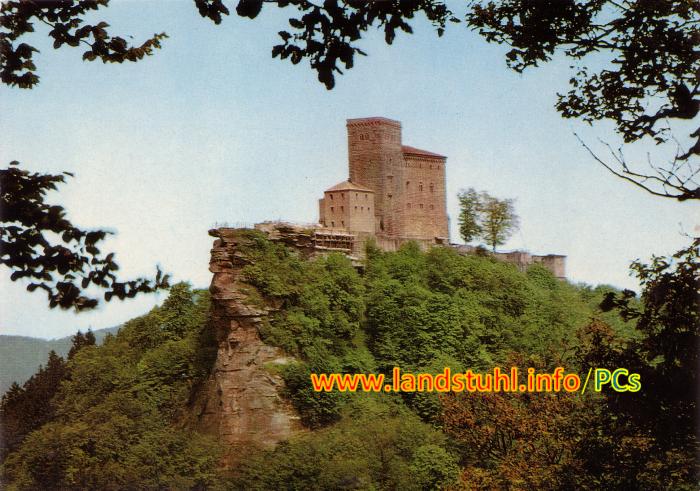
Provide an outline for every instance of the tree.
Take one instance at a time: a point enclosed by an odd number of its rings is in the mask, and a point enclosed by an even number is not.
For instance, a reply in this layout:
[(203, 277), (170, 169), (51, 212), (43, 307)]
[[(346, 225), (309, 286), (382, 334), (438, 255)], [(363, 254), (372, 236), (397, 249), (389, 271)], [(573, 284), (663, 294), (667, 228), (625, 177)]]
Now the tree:
[(615, 411), (632, 416), (641, 425), (647, 426), (662, 441), (684, 440), (700, 430), (697, 424), (697, 406), (699, 393), (697, 368), (700, 359), (700, 238), (696, 238), (692, 244), (669, 258), (653, 257), (649, 265), (636, 261), (631, 265), (643, 289), (641, 296), (642, 308), (633, 303), (634, 292), (608, 293), (601, 307), (605, 310), (616, 309), (624, 319), (636, 320), (641, 339), (629, 343), (621, 353), (617, 354), (619, 362), (630, 370), (641, 373), (645, 391), (633, 400), (625, 395), (611, 394), (609, 400)]
[(155, 35), (138, 46), (129, 46), (126, 40), (118, 36), (110, 36), (106, 29), (109, 25), (103, 21), (96, 24), (84, 24), (83, 16), (108, 5), (109, 0), (86, 0), (52, 1), (25, 0), (4, 2), (0, 9), (0, 80), (5, 84), (22, 88), (33, 88), (39, 81), (32, 54), (39, 51), (32, 46), (18, 41), (24, 36), (34, 31), (34, 21), (38, 21), (51, 27), (49, 35), (53, 40), (54, 50), (66, 45), (73, 47), (87, 46), (83, 54), (83, 60), (92, 61), (99, 59), (106, 63), (134, 62), (152, 54), (153, 50), (161, 47), (160, 41), (168, 36), (163, 33)]
[(654, 257), (648, 265), (635, 260), (632, 267), (642, 286), (641, 305), (635, 301), (635, 294), (630, 291), (608, 293), (600, 308), (607, 311), (617, 311), (623, 319), (636, 321), (637, 336), (625, 342), (617, 338), (604, 326), (595, 323), (588, 328), (591, 341), (583, 346), (579, 354), (582, 366), (614, 368), (622, 367), (640, 375), (641, 390), (634, 393), (605, 391), (598, 416), (587, 424), (589, 430), (580, 445), (578, 455), (595, 477), (599, 488), (613, 489), (645, 488), (696, 489), (700, 467), (696, 454), (700, 437), (698, 422), (698, 365), (700, 358), (700, 239), (695, 239), (691, 245), (668, 258)]
[(52, 350), (49, 354), (46, 367), (40, 367), (37, 373), (24, 383), (22, 387), (15, 383), (11, 387), (0, 402), (0, 432), (3, 436), (0, 448), (0, 463), (7, 454), (22, 443), (27, 435), (54, 417), (55, 409), (51, 402), (67, 372), (66, 362)]
[[(556, 107), (564, 118), (580, 118), (589, 123), (602, 120), (612, 120), (627, 144), (649, 137), (657, 143), (674, 141), (669, 121), (690, 122), (685, 150), (679, 144), (665, 164), (651, 164), (646, 172), (626, 162), (621, 152), (613, 153), (614, 163), (608, 163), (591, 152), (596, 159), (613, 173), (656, 195), (683, 200), (700, 198), (700, 189), (695, 178), (700, 171), (700, 128), (695, 129), (700, 108), (700, 86), (697, 82), (700, 60), (696, 30), (700, 22), (700, 4), (691, 0), (622, 1), (610, 0), (507, 0), (501, 1), (473, 0), (459, 18), (440, 0), (394, 1), (326, 1), (320, 4), (305, 0), (238, 0), (235, 11), (241, 17), (256, 19), (264, 6), (294, 9), (288, 21), (292, 29), (278, 31), (282, 42), (272, 47), (272, 56), (297, 64), (306, 58), (320, 80), (329, 90), (335, 86), (335, 75), (353, 67), (355, 54), (366, 55), (356, 44), (373, 27), (383, 30), (386, 43), (391, 45), (398, 31), (412, 33), (411, 23), (416, 16), (425, 16), (441, 37), (448, 23), (464, 23), (489, 41), (513, 46), (506, 56), (508, 66), (519, 72), (550, 60), (559, 52), (574, 61), (569, 93), (560, 94)], [(18, 40), (33, 30), (33, 21), (50, 25), (55, 48), (88, 46), (82, 57), (89, 61), (100, 59), (104, 62), (138, 61), (158, 48), (165, 34), (157, 34), (137, 47), (130, 47), (123, 38), (109, 36), (106, 22), (83, 26), (82, 14), (108, 6), (109, 0), (81, 0), (61, 2), (27, 1), (7, 1), (0, 10), (0, 79), (3, 83), (31, 89), (38, 81), (32, 56), (36, 48)], [(193, 0), (200, 14), (218, 24), (231, 13), (223, 0)]]
[(73, 359), (76, 353), (82, 349), (89, 346), (96, 346), (96, 339), (94, 333), (89, 329), (85, 335), (79, 330), (72, 338), (72, 345), (67, 356), (69, 360)]
[(461, 237), (467, 244), (481, 235), (482, 229), (479, 223), (479, 214), (480, 202), (478, 193), (472, 187), (467, 190), (462, 191), (458, 194), (458, 198), (460, 207), (459, 222), (459, 231)]
[(500, 200), (484, 192), (480, 195), (481, 206), (480, 210), (482, 216), (481, 220), (482, 236), (486, 243), (491, 246), (494, 253), (497, 246), (504, 244), (508, 239), (519, 227), (519, 217), (515, 214), (513, 199), (508, 199)]
[(700, 199), (700, 189), (695, 178), (700, 171), (700, 128), (697, 123), (700, 106), (700, 85), (697, 78), (700, 68), (700, 54), (697, 30), (700, 23), (700, 3), (689, 0), (623, 1), (609, 0), (553, 0), (543, 1), (511, 0), (499, 1), (477, 0), (466, 18), (468, 25), (491, 42), (509, 44), (512, 48), (506, 55), (508, 66), (518, 72), (549, 62), (558, 52), (575, 62), (568, 93), (558, 95), (557, 109), (564, 118), (580, 118), (589, 123), (610, 119), (626, 144), (647, 138), (658, 144), (677, 141), (671, 126), (672, 121), (681, 122), (679, 131), (687, 131), (686, 149), (679, 142), (664, 165), (648, 163), (649, 170), (645, 171), (626, 162), (621, 151), (613, 152), (614, 161), (608, 164), (591, 152), (596, 159), (613, 173), (655, 195), (681, 200)]
[[(392, 44), (398, 30), (411, 34), (412, 29), (408, 21), (423, 13), (441, 36), (448, 21), (459, 22), (441, 1), (424, 0), (405, 2), (368, 2), (351, 0), (340, 4), (330, 1), (319, 4), (306, 0), (239, 0), (235, 11), (241, 17), (255, 19), (261, 11), (264, 3), (279, 8), (293, 7), (298, 14), (289, 16), (290, 31), (280, 30), (281, 43), (272, 47), (272, 56), (290, 60), (294, 65), (307, 58), (311, 68), (317, 72), (319, 81), (329, 89), (334, 87), (336, 74), (343, 74), (340, 65), (347, 69), (353, 68), (354, 54), (365, 54), (355, 43), (373, 26), (383, 29), (386, 43)], [(52, 27), (49, 35), (54, 41), (54, 49), (67, 45), (73, 47), (87, 47), (82, 59), (89, 61), (99, 59), (106, 63), (120, 63), (124, 61), (137, 61), (161, 47), (160, 41), (167, 37), (165, 33), (157, 34), (137, 47), (129, 46), (122, 37), (108, 35), (108, 23), (84, 24), (83, 15), (108, 7), (109, 0), (37, 1), (7, 1), (0, 10), (0, 51), (3, 61), (0, 66), (1, 82), (23, 88), (32, 88), (39, 80), (33, 60), (34, 47), (18, 41), (33, 30), (33, 21), (39, 21)], [(193, 0), (201, 16), (219, 24), (230, 12), (223, 0)]]
[(16, 281), (25, 278), (32, 280), (27, 287), (30, 292), (39, 289), (46, 291), (50, 307), (73, 308), (77, 311), (94, 308), (99, 302), (87, 289), (92, 285), (104, 290), (104, 299), (108, 301), (114, 297), (122, 299), (168, 287), (168, 275), (163, 275), (158, 268), (155, 279), (140, 278), (128, 281), (120, 281), (115, 273), (119, 268), (112, 253), (103, 256), (97, 245), (110, 233), (102, 230), (87, 231), (74, 226), (66, 217), (65, 209), (61, 206), (48, 204), (45, 200), (46, 194), (65, 181), (66, 173), (59, 175), (32, 173), (19, 167), (19, 162), (11, 162), (7, 169), (0, 169), (0, 224), (0, 264), (12, 271), (11, 280)]
[(489, 393), (448, 393), (439, 395), (442, 406), (442, 422), (445, 433), (453, 440), (461, 455), (462, 480), (469, 485), (466, 489), (581, 489), (587, 478), (580, 464), (573, 456), (578, 441), (587, 429), (581, 422), (581, 416), (586, 414), (586, 402), (578, 394), (558, 393), (516, 393), (493, 392)]
[(458, 193), (460, 208), (459, 222), (460, 234), (465, 243), (480, 238), (491, 246), (494, 253), (497, 246), (504, 244), (508, 239), (519, 227), (519, 219), (514, 210), (514, 203), (512, 199), (499, 200), (486, 192), (477, 193), (473, 188)]

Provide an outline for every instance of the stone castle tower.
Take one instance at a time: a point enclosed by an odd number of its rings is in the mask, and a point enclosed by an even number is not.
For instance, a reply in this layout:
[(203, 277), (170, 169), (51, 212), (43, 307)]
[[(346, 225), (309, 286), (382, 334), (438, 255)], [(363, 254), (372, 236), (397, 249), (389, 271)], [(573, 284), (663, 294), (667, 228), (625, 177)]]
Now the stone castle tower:
[(446, 207), (445, 174), (446, 157), (435, 153), (403, 145), (400, 122), (380, 117), (347, 119), (349, 166), (349, 179), (326, 190), (319, 204), (320, 223), (326, 228), (347, 232), (356, 235), (360, 241), (368, 236), (374, 236), (381, 248), (391, 250), (408, 240), (414, 240), (425, 245), (440, 243), (449, 243), (448, 220)]

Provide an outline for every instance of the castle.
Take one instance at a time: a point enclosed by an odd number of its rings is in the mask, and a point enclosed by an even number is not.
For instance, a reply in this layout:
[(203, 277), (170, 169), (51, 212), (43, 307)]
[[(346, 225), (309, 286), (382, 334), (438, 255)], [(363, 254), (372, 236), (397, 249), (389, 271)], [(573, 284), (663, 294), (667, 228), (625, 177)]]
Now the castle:
[(319, 202), (320, 224), (326, 229), (350, 232), (358, 238), (357, 242), (360, 246), (368, 236), (373, 236), (381, 248), (391, 250), (407, 240), (414, 240), (425, 245), (449, 242), (448, 220), (446, 208), (445, 175), (446, 156), (403, 145), (400, 122), (380, 117), (347, 120), (349, 167), (349, 179), (327, 189)]
[[(396, 250), (405, 242), (416, 241), (424, 250), (434, 245), (452, 246), (463, 254), (474, 253), (474, 247), (450, 244), (446, 199), (445, 156), (402, 144), (401, 122), (381, 117), (347, 119), (349, 178), (325, 190), (319, 202), (319, 221), (312, 231), (313, 249), (320, 251), (337, 250), (359, 258), (363, 256), (367, 240), (372, 238), (380, 249), (389, 251)], [(505, 253), (489, 253), (524, 270), (534, 263), (540, 263), (559, 278), (565, 279), (565, 255), (536, 256), (523, 251)], [(271, 233), (279, 232), (281, 223), (266, 222), (255, 226), (259, 229)], [(291, 224), (282, 225), (294, 228)]]

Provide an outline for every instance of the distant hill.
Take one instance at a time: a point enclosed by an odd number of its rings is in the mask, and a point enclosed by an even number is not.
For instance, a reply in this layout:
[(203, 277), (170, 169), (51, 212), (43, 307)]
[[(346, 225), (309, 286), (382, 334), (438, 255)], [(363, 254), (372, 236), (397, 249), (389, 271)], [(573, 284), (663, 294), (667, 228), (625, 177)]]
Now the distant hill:
[[(68, 336), (51, 340), (23, 336), (9, 335), (0, 335), (0, 394), (4, 394), (14, 381), (21, 385), (38, 370), (39, 366), (46, 363), (50, 351), (54, 350), (59, 356), (66, 357), (71, 345), (72, 336)], [(99, 344), (108, 333), (116, 334), (120, 326), (93, 331)]]

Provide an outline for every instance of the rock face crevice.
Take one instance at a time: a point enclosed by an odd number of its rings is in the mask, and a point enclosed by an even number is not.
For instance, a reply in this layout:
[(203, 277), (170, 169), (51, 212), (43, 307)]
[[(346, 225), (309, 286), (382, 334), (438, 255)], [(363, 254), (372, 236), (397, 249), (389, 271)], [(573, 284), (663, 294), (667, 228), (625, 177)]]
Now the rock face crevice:
[(242, 252), (241, 245), (248, 245), (249, 237), (243, 229), (220, 228), (209, 232), (216, 238), (211, 254), (210, 270), (213, 274), (210, 290), (212, 299), (211, 326), (215, 331), (218, 349), (212, 373), (196, 403), (197, 426), (199, 430), (217, 436), (226, 449), (224, 465), (232, 467), (241, 456), (254, 448), (271, 448), (303, 430), (299, 417), (289, 401), (281, 395), (285, 383), (272, 367), (290, 362), (280, 348), (265, 344), (260, 337), (260, 327), (274, 310), (274, 306), (253, 304), (249, 296), (251, 287), (242, 280), (242, 269), (252, 261)]

